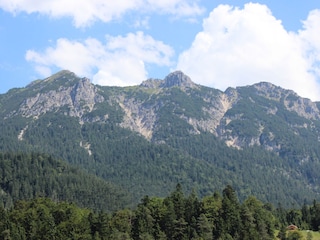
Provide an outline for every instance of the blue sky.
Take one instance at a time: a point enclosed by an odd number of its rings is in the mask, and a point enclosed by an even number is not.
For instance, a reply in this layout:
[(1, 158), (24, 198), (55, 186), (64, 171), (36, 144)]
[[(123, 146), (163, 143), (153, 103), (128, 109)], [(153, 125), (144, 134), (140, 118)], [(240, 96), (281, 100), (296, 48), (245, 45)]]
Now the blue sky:
[(89, 77), (93, 83), (103, 85), (116, 85), (120, 86), (135, 85), (148, 78), (163, 78), (172, 71), (181, 70), (191, 77), (194, 82), (222, 90), (228, 87), (242, 86), (264, 81), (295, 91), (301, 96), (320, 101), (320, 0), (303, 1), (299, 0), (287, 1), (271, 0), (251, 2), (239, 0), (220, 1), (210, 0), (120, 0), (116, 1), (102, 0), (41, 0), (0, 0), (0, 93), (4, 93), (15, 87), (24, 87), (33, 80), (45, 78), (62, 69), (68, 69), (80, 76)]

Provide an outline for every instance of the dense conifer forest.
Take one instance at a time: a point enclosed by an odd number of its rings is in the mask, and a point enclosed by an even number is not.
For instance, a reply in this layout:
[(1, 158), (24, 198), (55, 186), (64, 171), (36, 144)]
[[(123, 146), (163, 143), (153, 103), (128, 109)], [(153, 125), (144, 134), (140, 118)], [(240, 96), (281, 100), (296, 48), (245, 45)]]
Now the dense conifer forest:
[[(181, 72), (170, 73), (164, 80), (146, 80), (140, 85), (128, 87), (112, 87), (93, 85), (88, 78), (80, 78), (68, 71), (62, 71), (46, 79), (32, 82), (24, 88), (10, 90), (5, 94), (0, 94), (0, 149), (7, 157), (1, 159), (7, 179), (2, 178), (0, 199), (6, 207), (11, 206), (17, 199), (28, 199), (39, 196), (54, 197), (60, 200), (74, 201), (81, 206), (88, 206), (98, 210), (104, 209), (115, 210), (114, 206), (119, 207), (137, 204), (144, 195), (166, 197), (179, 181), (187, 191), (195, 190), (200, 197), (212, 194), (216, 190), (221, 192), (226, 185), (232, 185), (237, 192), (240, 202), (252, 195), (265, 202), (269, 202), (275, 205), (280, 201), (286, 208), (292, 204), (300, 206), (305, 202), (310, 205), (314, 199), (320, 200), (320, 162), (319, 158), (320, 114), (319, 104), (299, 97), (292, 91), (283, 89), (268, 83), (260, 83), (245, 87), (229, 88), (224, 92), (195, 84)], [(108, 195), (108, 206), (100, 198), (85, 200), (77, 196), (102, 195)], [(43, 163), (39, 164), (35, 153), (42, 153)], [(10, 153), (24, 153), (19, 156), (7, 155)], [(36, 179), (50, 175), (46, 181)], [(36, 191), (30, 190), (30, 184), (35, 186)], [(55, 167), (63, 162), (65, 168)], [(18, 176), (17, 180), (11, 181), (12, 176)], [(28, 174), (37, 178), (32, 181)], [(95, 180), (102, 184), (92, 184)], [(56, 170), (66, 169), (63, 173)], [(59, 164), (52, 159), (59, 159)]]
[[(305, 205), (300, 209), (285, 209), (280, 206), (275, 207), (268, 203), (263, 203), (252, 195), (240, 203), (233, 188), (229, 185), (225, 187), (221, 194), (217, 192), (212, 195), (199, 198), (193, 191), (186, 196), (181, 185), (177, 184), (176, 188), (165, 198), (145, 196), (135, 208), (124, 208), (108, 213), (80, 207), (73, 203), (53, 200), (48, 198), (35, 198), (27, 201), (23, 200), (15, 202), (14, 206), (8, 209), (0, 207), (0, 240), (7, 240), (11, 239), (18, 240), (72, 239), (93, 240), (103, 239), (124, 240), (128, 239), (139, 240), (158, 240), (162, 239), (178, 240), (191, 239), (195, 240), (236, 239), (242, 240), (265, 239), (303, 239), (300, 230), (307, 229), (318, 231), (320, 224), (320, 203), (316, 202), (309, 206)], [(298, 230), (287, 230), (290, 225), (298, 226)], [(308, 239), (313, 239), (311, 234)]]
[(0, 205), (5, 208), (11, 208), (16, 200), (30, 200), (39, 197), (47, 197), (57, 201), (67, 201), (74, 202), (83, 207), (88, 207), (95, 210), (100, 210), (111, 211), (125, 206), (130, 201), (129, 194), (120, 188), (82, 170), (72, 167), (63, 161), (57, 160), (48, 155), (34, 153), (30, 154), (16, 153), (0, 153)]
[[(174, 190), (164, 197), (152, 195), (143, 197), (140, 201), (132, 199), (131, 195), (120, 188), (82, 170), (69, 166), (66, 162), (57, 160), (48, 155), (35, 153), (30, 154), (18, 153), (0, 153), (0, 184), (1, 188), (0, 199), (0, 240), (5, 239), (25, 240), (44, 239), (152, 239), (190, 239), (197, 240), (212, 239), (273, 239), (277, 237), (281, 239), (302, 239), (300, 230), (307, 230), (318, 231), (320, 224), (320, 204), (316, 200), (311, 204), (305, 204), (301, 207), (289, 206), (275, 205), (260, 200), (255, 196), (249, 196), (245, 199), (238, 199), (239, 194), (231, 185), (227, 185), (222, 192), (216, 191), (209, 195), (199, 196), (197, 192), (179, 183)], [(289, 225), (297, 225), (299, 230), (291, 231), (286, 230)]]
[[(181, 72), (170, 73), (164, 80), (146, 80), (140, 86), (124, 87), (105, 87), (94, 85), (86, 78), (80, 78), (68, 71), (62, 71), (49, 78), (33, 82), (24, 88), (11, 90), (5, 94), (0, 94), (0, 239), (191, 239), (221, 239), (301, 239), (303, 230), (318, 231), (320, 223), (320, 176), (320, 111), (319, 104), (299, 97), (292, 91), (283, 89), (268, 83), (259, 83), (248, 87), (229, 88), (224, 92), (195, 84)], [(289, 225), (298, 226), (298, 230), (287, 230)]]

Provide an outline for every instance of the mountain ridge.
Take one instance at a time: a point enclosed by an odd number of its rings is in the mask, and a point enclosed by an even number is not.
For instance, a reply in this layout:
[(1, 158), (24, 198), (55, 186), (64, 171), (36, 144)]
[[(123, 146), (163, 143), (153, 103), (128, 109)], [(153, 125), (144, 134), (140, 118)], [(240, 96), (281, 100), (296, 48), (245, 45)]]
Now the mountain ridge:
[[(53, 155), (79, 167), (87, 169), (98, 176), (108, 181), (112, 181), (131, 191), (138, 198), (146, 194), (165, 195), (178, 182), (185, 183), (190, 188), (196, 188), (202, 195), (223, 187), (229, 183), (233, 184), (243, 197), (253, 194), (264, 200), (275, 202), (280, 200), (301, 203), (307, 195), (309, 200), (319, 197), (320, 169), (320, 121), (319, 103), (300, 97), (291, 90), (287, 90), (266, 82), (257, 83), (252, 85), (227, 89), (223, 91), (195, 84), (190, 78), (180, 71), (172, 72), (163, 80), (149, 79), (136, 86), (126, 87), (112, 87), (93, 85), (88, 78), (81, 78), (69, 71), (61, 71), (46, 79), (34, 81), (24, 88), (14, 90), (0, 96), (0, 128), (3, 134), (0, 138), (0, 151), (38, 151)], [(281, 185), (282, 194), (276, 190)], [(298, 192), (306, 195), (297, 197)]]

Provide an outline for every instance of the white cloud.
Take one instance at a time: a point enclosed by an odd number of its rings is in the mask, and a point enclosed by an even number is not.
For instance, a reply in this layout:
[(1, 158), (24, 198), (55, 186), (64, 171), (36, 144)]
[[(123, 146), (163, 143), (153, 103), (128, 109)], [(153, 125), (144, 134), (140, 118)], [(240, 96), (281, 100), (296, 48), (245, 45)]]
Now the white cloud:
[(124, 86), (139, 84), (148, 77), (146, 69), (146, 65), (153, 64), (160, 66), (172, 66), (171, 59), (174, 53), (172, 48), (165, 44), (152, 38), (152, 37), (141, 32), (131, 33), (125, 36), (119, 36), (115, 37), (109, 36), (106, 37), (106, 42), (102, 43), (95, 39), (90, 38), (82, 42), (78, 41), (72, 41), (65, 39), (58, 39), (56, 45), (47, 49), (43, 52), (39, 52), (32, 50), (27, 51), (26, 56), (26, 60), (35, 64), (35, 69), (44, 77), (48, 76), (48, 69), (54, 68), (67, 69), (81, 76), (89, 76), (93, 78), (93, 82), (101, 85)]
[(161, 11), (164, 13), (173, 15), (177, 17), (190, 17), (198, 15), (200, 15), (204, 13), (205, 9), (197, 4), (198, 1), (178, 0), (146, 0), (146, 9), (150, 9), (154, 11)]
[(303, 24), (304, 29), (300, 31), (299, 32), (299, 36), (301, 39), (303, 44), (303, 48), (305, 55), (305, 56), (309, 61), (309, 65), (311, 65), (310, 71), (312, 71), (315, 75), (320, 76), (320, 34), (319, 36), (320, 28), (320, 10), (315, 10), (311, 11), (306, 21), (303, 22), (304, 26)]
[(141, 28), (148, 29), (150, 28), (149, 23), (149, 18), (148, 16), (146, 17), (140, 18), (135, 20), (133, 24), (133, 27), (137, 28)]
[(201, 8), (196, 2), (198, 1), (186, 0), (119, 0), (114, 1), (108, 0), (48, 0), (0, 0), (0, 8), (6, 11), (16, 14), (21, 12), (32, 13), (38, 13), (51, 16), (55, 18), (66, 17), (71, 17), (74, 21), (75, 27), (82, 27), (87, 26), (98, 20), (104, 22), (109, 22), (122, 16), (128, 12), (133, 11), (142, 11), (149, 14), (154, 13), (170, 14), (181, 17), (193, 17), (203, 13), (205, 9)]
[(236, 8), (226, 5), (221, 5), (214, 9), (203, 22), (203, 30), (196, 35), (191, 47), (182, 53), (179, 57), (177, 68), (188, 74), (195, 82), (223, 90), (230, 86), (235, 87), (266, 81), (296, 91), (299, 95), (319, 100), (320, 92), (319, 81), (320, 39), (319, 31), (320, 19), (320, 11), (312, 11), (304, 24), (304, 30), (296, 33), (286, 31), (281, 22), (274, 17), (269, 9), (264, 5), (250, 3), (245, 5), (243, 9)]
[(103, 45), (98, 41), (94, 39), (88, 39), (83, 42), (71, 41), (64, 39), (58, 39), (55, 47), (50, 47), (46, 49), (44, 53), (39, 53), (33, 50), (28, 50), (26, 54), (26, 60), (35, 63), (38, 69), (40, 67), (45, 68), (43, 67), (49, 68), (52, 66), (58, 67), (58, 68), (71, 70), (80, 75), (85, 75), (89, 76), (93, 68), (96, 64), (101, 55), (104, 51)]

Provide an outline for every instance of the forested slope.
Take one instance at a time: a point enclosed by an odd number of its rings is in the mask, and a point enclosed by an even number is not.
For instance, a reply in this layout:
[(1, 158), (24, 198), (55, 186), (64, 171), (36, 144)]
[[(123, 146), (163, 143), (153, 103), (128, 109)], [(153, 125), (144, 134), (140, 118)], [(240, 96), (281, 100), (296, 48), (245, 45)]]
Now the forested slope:
[[(75, 203), (58, 202), (45, 198), (38, 198), (28, 201), (17, 201), (13, 208), (5, 210), (0, 206), (0, 239), (31, 240), (55, 239), (96, 240), (107, 239), (120, 240), (139, 240), (143, 239), (150, 240), (216, 240), (220, 239), (241, 240), (252, 240), (259, 239), (272, 240), (276, 237), (281, 240), (296, 239), (303, 239), (301, 230), (308, 230), (308, 239), (312, 239), (313, 231), (317, 231), (320, 224), (320, 202), (315, 202), (311, 205), (305, 205), (301, 208), (284, 209), (279, 206), (275, 207), (269, 203), (264, 203), (251, 196), (241, 202), (237, 199), (237, 194), (231, 186), (226, 186), (221, 194), (219, 192), (200, 198), (193, 192), (186, 195), (179, 183), (174, 190), (165, 198), (145, 196), (135, 208), (131, 209), (125, 208), (109, 213), (93, 211), (87, 208), (79, 208)], [(287, 230), (289, 225), (297, 226), (299, 230)]]
[(121, 208), (131, 203), (130, 195), (119, 187), (100, 179), (95, 176), (70, 166), (66, 162), (56, 160), (49, 156), (44, 154), (4, 153), (0, 153), (0, 203), (3, 207), (8, 208), (12, 207), (14, 202), (18, 200), (30, 200), (39, 197), (45, 197), (53, 199), (55, 201), (65, 201), (74, 202), (83, 207), (88, 207), (92, 209), (104, 211), (109, 211)]
[(132, 194), (131, 203), (137, 203), (144, 195), (157, 196), (166, 196), (178, 182), (182, 183), (188, 191), (194, 189), (201, 197), (220, 189), (229, 184), (235, 188), (241, 201), (254, 194), (258, 199), (276, 204), (280, 202), (286, 207), (296, 204), (301, 205), (305, 202), (309, 203), (320, 198), (320, 115), (319, 104), (300, 97), (292, 91), (280, 88), (269, 83), (258, 83), (247, 87), (229, 88), (225, 92), (196, 84), (180, 71), (169, 74), (164, 80), (149, 79), (136, 86), (126, 87), (112, 87), (93, 85), (88, 78), (80, 78), (68, 71), (62, 71), (50, 77), (33, 82), (24, 88), (10, 90), (8, 93), (0, 95), (0, 152), (41, 153), (66, 162), (76, 168), (81, 169)]

